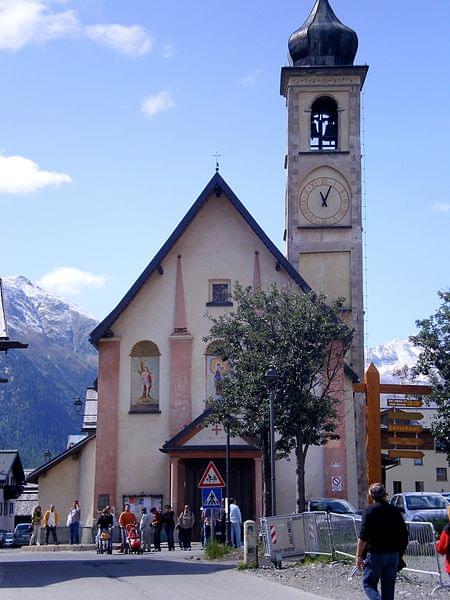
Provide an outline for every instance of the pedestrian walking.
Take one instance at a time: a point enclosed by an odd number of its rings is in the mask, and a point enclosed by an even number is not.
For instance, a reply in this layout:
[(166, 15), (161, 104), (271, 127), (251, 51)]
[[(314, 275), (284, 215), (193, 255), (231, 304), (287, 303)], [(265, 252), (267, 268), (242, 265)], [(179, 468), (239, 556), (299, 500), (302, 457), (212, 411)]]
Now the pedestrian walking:
[[(387, 495), (384, 485), (380, 483), (373, 483), (369, 489), (369, 497), (374, 502), (366, 508), (363, 513), (357, 548), (356, 565), (358, 569), (363, 569), (363, 588), (368, 600), (394, 600), (395, 583), (398, 571), (401, 567), (401, 558), (408, 545), (408, 531), (401, 513), (398, 509), (387, 502)], [(381, 595), (378, 591), (379, 581), (381, 585)]]
[(174, 537), (175, 521), (174, 515), (174, 511), (170, 505), (166, 504), (162, 513), (162, 520), (164, 529), (166, 536), (169, 551), (175, 551)]
[(130, 504), (125, 504), (124, 509), (120, 514), (118, 519), (120, 529), (121, 537), (121, 543), (120, 552), (124, 553), (127, 546), (126, 527), (126, 525), (131, 524), (137, 527), (137, 521), (136, 517), (132, 511), (131, 512)]
[(231, 529), (231, 541), (233, 546), (237, 548), (241, 548), (241, 532), (242, 518), (240, 509), (235, 499), (230, 497), (229, 516), (230, 523)]
[(56, 529), (58, 525), (59, 521), (59, 514), (55, 509), (55, 505), (51, 504), (49, 509), (44, 515), (45, 537), (45, 544), (48, 545), (50, 534), (51, 532), (54, 544), (58, 544)]
[(177, 520), (177, 526), (180, 544), (183, 550), (191, 550), (191, 545), (192, 529), (195, 522), (195, 518), (194, 515), (190, 509), (189, 505), (185, 505), (183, 512), (179, 516)]
[(161, 532), (163, 523), (162, 520), (162, 516), (160, 511), (158, 511), (156, 507), (152, 507), (150, 510), (152, 517), (152, 525), (154, 533), (154, 548), (155, 552), (161, 552)]
[(30, 545), (40, 545), (40, 534), (43, 518), (43, 514), (41, 508), (38, 504), (33, 511), (31, 520), (32, 528), (33, 528), (31, 537), (30, 538)]
[(140, 529), (141, 537), (141, 542), (142, 550), (149, 552), (151, 551), (152, 533), (152, 517), (147, 513), (147, 509), (143, 506), (141, 509)]
[(70, 539), (70, 543), (71, 545), (80, 543), (79, 538), (79, 529), (81, 517), (81, 510), (78, 501), (74, 500), (73, 504), (68, 514), (67, 519), (67, 526), (69, 527)]

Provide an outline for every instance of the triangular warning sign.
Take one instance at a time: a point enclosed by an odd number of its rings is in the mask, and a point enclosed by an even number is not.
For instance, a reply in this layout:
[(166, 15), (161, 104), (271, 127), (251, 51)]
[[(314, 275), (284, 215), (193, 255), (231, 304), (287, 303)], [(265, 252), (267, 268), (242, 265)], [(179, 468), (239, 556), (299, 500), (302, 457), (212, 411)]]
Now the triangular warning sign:
[(198, 485), (199, 488), (220, 487), (225, 487), (225, 483), (218, 470), (214, 463), (211, 461), (208, 465)]
[(205, 501), (203, 504), (204, 507), (220, 507), (221, 503), (217, 497), (214, 491), (215, 490), (211, 490), (208, 495)]

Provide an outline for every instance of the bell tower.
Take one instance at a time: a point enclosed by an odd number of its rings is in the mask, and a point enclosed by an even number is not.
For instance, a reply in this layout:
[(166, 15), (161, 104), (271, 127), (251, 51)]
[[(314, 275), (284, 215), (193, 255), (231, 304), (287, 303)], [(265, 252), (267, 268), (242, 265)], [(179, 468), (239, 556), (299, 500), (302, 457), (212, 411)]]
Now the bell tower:
[[(303, 25), (290, 36), (288, 45), (291, 65), (281, 69), (281, 93), (286, 99), (288, 119), (288, 144), (286, 160), (287, 175), (285, 236), (288, 258), (314, 290), (323, 292), (330, 298), (345, 297), (345, 305), (340, 317), (355, 330), (352, 354), (346, 359), (362, 381), (364, 370), (364, 339), (361, 175), (360, 96), (369, 67), (353, 65), (359, 43), (356, 33), (339, 21), (327, 0), (316, 0), (314, 7)], [(363, 407), (356, 407), (356, 443), (363, 446), (365, 426)], [(365, 460), (361, 449), (357, 448), (358, 482), (362, 483), (365, 472)]]

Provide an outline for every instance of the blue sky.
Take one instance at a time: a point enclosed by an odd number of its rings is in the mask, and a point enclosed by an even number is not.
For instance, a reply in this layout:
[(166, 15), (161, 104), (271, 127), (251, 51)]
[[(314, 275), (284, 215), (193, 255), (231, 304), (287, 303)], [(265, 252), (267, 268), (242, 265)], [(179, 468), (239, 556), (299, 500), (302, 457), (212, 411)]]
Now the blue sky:
[[(285, 172), (282, 167), (286, 144), (286, 111), (279, 90), (280, 68), (287, 64), (287, 38), (308, 16), (314, 0), (216, 1), (124, 0), (0, 0), (0, 72), (2, 77), (0, 147), (0, 210), (3, 247), (0, 276), (20, 274), (49, 287), (103, 318), (121, 298), (183, 216), (214, 172), (214, 152), (220, 151), (221, 173), (273, 241), (283, 250)], [(355, 2), (351, 0), (331, 0), (339, 19), (357, 31), (360, 43), (356, 63), (371, 65), (364, 93), (368, 344), (372, 345), (415, 333), (414, 319), (430, 315), (438, 305), (437, 290), (449, 287), (449, 186), (449, 40), (450, 4), (448, 0)]]

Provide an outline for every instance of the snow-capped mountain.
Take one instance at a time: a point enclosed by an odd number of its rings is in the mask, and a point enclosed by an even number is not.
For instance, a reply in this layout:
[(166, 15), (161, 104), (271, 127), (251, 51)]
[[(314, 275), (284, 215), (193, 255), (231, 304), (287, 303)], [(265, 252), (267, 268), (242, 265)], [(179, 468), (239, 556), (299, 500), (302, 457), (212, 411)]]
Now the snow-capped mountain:
[[(401, 378), (395, 373), (405, 366), (409, 368), (413, 367), (417, 362), (418, 357), (422, 350), (416, 347), (408, 340), (400, 340), (396, 339), (370, 348), (367, 354), (366, 361), (366, 368), (371, 362), (379, 369), (381, 382), (390, 383), (401, 383)], [(427, 383), (426, 378), (420, 376), (413, 381), (419, 383)]]
[(18, 448), (26, 466), (36, 466), (43, 462), (43, 453), (48, 448), (54, 454), (64, 449), (68, 434), (80, 431), (80, 417), (75, 414), (72, 401), (78, 396), (83, 397), (86, 387), (92, 383), (96, 376), (97, 357), (95, 349), (88, 342), (89, 334), (97, 322), (82, 309), (35, 286), (26, 277), (18, 276), (3, 279), (3, 294), (9, 338), (30, 344), (26, 350), (11, 350), (5, 355), (0, 353), (0, 376), (9, 379), (8, 383), (0, 385), (0, 448)]

